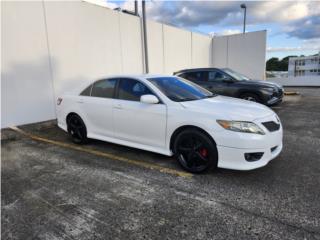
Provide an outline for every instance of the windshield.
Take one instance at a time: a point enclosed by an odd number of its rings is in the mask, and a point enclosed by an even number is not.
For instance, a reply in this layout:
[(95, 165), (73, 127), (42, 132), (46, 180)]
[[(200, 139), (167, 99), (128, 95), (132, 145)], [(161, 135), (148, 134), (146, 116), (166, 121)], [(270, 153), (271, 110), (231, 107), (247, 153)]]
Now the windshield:
[(244, 80), (250, 80), (250, 78), (246, 77), (246, 76), (232, 70), (228, 68), (223, 68), (222, 70), (226, 73), (228, 74), (235, 79), (239, 81)]
[(173, 101), (177, 102), (197, 100), (211, 97), (215, 96), (215, 95), (203, 88), (187, 80), (177, 77), (157, 77), (153, 78), (148, 78), (148, 80), (156, 86), (156, 87), (160, 89), (160, 91)]

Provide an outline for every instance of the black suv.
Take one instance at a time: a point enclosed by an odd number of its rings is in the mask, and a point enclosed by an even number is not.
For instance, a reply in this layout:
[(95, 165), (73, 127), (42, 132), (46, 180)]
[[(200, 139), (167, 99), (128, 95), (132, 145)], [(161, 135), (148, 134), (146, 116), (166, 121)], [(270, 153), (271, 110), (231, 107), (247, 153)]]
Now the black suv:
[(214, 93), (221, 95), (230, 96), (257, 102), (267, 105), (274, 105), (282, 101), (284, 91), (282, 87), (274, 83), (263, 81), (256, 81), (252, 80), (247, 77), (228, 68), (224, 68), (220, 69), (216, 68), (200, 68), (196, 69), (189, 69), (178, 71), (173, 74), (183, 78), (184, 78), (197, 84), (205, 88)]

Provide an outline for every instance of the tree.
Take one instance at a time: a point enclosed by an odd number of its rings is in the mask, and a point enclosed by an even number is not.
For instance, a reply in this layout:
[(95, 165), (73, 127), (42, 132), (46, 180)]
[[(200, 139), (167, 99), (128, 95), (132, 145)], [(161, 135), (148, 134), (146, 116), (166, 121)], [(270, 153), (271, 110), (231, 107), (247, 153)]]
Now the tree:
[(267, 61), (266, 66), (266, 70), (269, 71), (280, 71), (278, 70), (279, 68), (279, 58), (272, 57), (274, 58), (271, 58)]
[(289, 58), (292, 57), (298, 57), (296, 56), (287, 56), (280, 60), (279, 59), (274, 57), (269, 59), (266, 63), (266, 70), (269, 71), (288, 71), (288, 66)]

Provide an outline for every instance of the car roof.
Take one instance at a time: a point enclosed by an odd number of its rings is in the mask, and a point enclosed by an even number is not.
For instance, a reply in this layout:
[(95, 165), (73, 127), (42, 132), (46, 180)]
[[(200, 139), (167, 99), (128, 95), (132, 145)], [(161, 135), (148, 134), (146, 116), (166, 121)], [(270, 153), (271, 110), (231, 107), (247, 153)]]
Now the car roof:
[(81, 92), (87, 87), (97, 81), (105, 79), (118, 78), (127, 78), (140, 79), (144, 79), (160, 77), (174, 77), (173, 75), (155, 74), (120, 74), (116, 75), (103, 75), (93, 78), (89, 80), (85, 81), (77, 87), (72, 90), (66, 91), (69, 93), (74, 93), (79, 94), (77, 93)]
[(172, 75), (158, 74), (120, 74), (116, 75), (107, 75), (99, 77), (92, 81), (96, 81), (100, 79), (115, 78), (143, 78), (143, 79), (159, 77), (172, 77)]
[(176, 74), (188, 72), (201, 71), (216, 70), (220, 70), (224, 68), (209, 67), (207, 68), (195, 68), (185, 69), (178, 71), (177, 71), (173, 73), (175, 75)]

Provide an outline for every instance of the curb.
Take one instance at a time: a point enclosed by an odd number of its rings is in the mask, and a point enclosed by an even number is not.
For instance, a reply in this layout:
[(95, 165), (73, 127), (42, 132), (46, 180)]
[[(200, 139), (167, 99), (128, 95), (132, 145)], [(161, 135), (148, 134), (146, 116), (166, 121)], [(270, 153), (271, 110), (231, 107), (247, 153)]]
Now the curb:
[(284, 92), (284, 95), (289, 96), (300, 95), (300, 93), (298, 92)]

